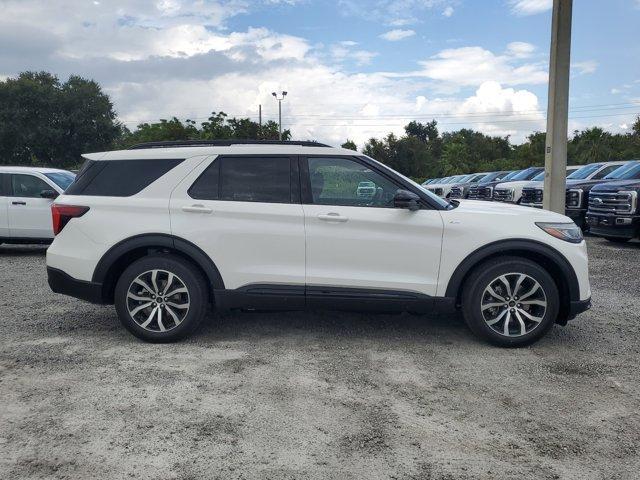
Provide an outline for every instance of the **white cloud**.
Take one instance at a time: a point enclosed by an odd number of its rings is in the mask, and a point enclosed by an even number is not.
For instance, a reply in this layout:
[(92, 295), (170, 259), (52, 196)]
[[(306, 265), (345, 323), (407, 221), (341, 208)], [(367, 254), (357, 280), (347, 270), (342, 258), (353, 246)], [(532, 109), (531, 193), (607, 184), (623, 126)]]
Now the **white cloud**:
[(516, 41), (517, 42), (512, 42), (507, 45), (507, 53), (511, 55), (516, 58), (525, 58), (530, 57), (537, 47), (529, 43)]
[(478, 86), (487, 81), (496, 81), (502, 84), (513, 85), (547, 83), (548, 77), (544, 63), (522, 63), (518, 61), (520, 56), (509, 51), (504, 55), (497, 55), (492, 52), (481, 47), (476, 46), (443, 50), (429, 59), (421, 62), (422, 70), (411, 74), (417, 76), (423, 76), (439, 82), (442, 87), (453, 90), (463, 86)]
[(571, 68), (575, 71), (577, 75), (591, 74), (595, 72), (598, 66), (598, 62), (591, 60), (587, 60), (589, 61), (575, 62), (571, 63)]
[(442, 15), (446, 17), (450, 17), (452, 16), (454, 12), (454, 8), (453, 7), (449, 5), (443, 10)]
[(335, 61), (342, 62), (349, 60), (353, 60), (357, 66), (361, 66), (370, 64), (372, 60), (378, 54), (375, 52), (352, 48), (357, 46), (359, 43), (352, 41), (343, 41), (331, 46), (331, 53), (332, 57)]
[[(326, 47), (311, 44), (306, 39), (261, 28), (233, 31), (226, 27), (227, 20), (250, 9), (248, 0), (207, 1), (199, 0), (114, 0), (105, 6), (106, 2), (75, 0), (44, 2), (36, 0), (1, 0), (4, 14), (0, 18), (0, 78), (27, 70), (49, 70), (64, 78), (73, 73), (96, 79), (111, 97), (120, 118), (133, 128), (138, 122), (153, 121), (175, 115), (182, 119), (204, 120), (212, 110), (256, 118), (258, 105), (262, 103), (265, 119), (276, 119), (277, 105), (271, 96), (271, 91), (286, 90), (290, 93), (283, 104), (284, 126), (292, 129), (295, 138), (319, 140), (337, 144), (351, 137), (361, 146), (371, 136), (379, 137), (391, 132), (401, 134), (406, 123), (413, 119), (428, 121), (439, 113), (455, 113), (455, 120), (443, 115), (440, 126), (445, 130), (470, 126), (488, 132), (512, 132), (518, 129), (486, 117), (478, 124), (478, 115), (498, 110), (506, 112), (517, 111), (535, 103), (535, 96), (524, 90), (514, 90), (508, 86), (539, 83), (546, 80), (544, 65), (523, 62), (527, 47), (510, 45), (502, 55), (477, 47), (445, 50), (425, 61), (420, 71), (404, 73), (358, 73), (354, 66), (368, 64), (377, 55), (349, 39)], [(467, 86), (478, 88), (470, 98), (441, 94), (447, 86), (454, 90)], [(436, 13), (451, 2), (406, 0), (412, 5), (421, 5), (420, 10), (437, 8)], [(383, 0), (386, 11), (395, 12), (388, 19), (400, 22), (402, 10)], [(524, 123), (514, 139), (523, 138), (532, 128)], [(259, 0), (265, 2), (292, 3), (287, 0)]]
[(457, 113), (472, 121), (479, 122), (473, 127), (489, 134), (503, 136), (508, 135), (515, 136), (518, 141), (523, 131), (527, 132), (543, 129), (545, 124), (545, 116), (540, 110), (537, 96), (528, 90), (516, 90), (512, 88), (503, 88), (499, 83), (492, 81), (486, 81), (476, 91), (474, 95), (466, 99), (457, 109)]
[(546, 11), (552, 8), (552, 0), (509, 0), (512, 12), (516, 14), (521, 16), (530, 15), (541, 13)]
[(415, 35), (415, 31), (408, 29), (405, 30), (401, 29), (394, 29), (380, 35), (380, 38), (390, 41), (398, 41)]

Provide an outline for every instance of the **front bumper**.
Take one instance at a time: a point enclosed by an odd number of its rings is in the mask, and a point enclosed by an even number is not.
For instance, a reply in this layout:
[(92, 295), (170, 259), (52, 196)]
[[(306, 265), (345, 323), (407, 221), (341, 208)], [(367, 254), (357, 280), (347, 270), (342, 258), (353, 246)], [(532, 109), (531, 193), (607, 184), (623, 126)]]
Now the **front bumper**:
[(578, 315), (590, 309), (592, 305), (591, 301), (591, 297), (584, 300), (571, 301), (568, 315), (567, 320), (574, 319)]
[(53, 292), (70, 296), (93, 303), (100, 304), (105, 303), (102, 294), (103, 289), (101, 283), (90, 282), (76, 279), (61, 270), (51, 267), (47, 267), (48, 284)]
[(619, 215), (605, 214), (588, 213), (586, 219), (590, 233), (601, 236), (607, 237), (626, 238), (631, 239), (640, 236), (640, 216)]
[(565, 215), (572, 219), (577, 226), (583, 229), (587, 226), (585, 218), (586, 213), (586, 209), (568, 208), (565, 211)]

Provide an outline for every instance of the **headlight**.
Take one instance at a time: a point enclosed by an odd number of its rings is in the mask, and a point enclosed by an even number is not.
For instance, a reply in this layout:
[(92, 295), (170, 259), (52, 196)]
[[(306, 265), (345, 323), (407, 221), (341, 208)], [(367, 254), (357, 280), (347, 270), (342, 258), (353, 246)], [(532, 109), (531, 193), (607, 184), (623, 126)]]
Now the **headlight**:
[(572, 243), (581, 243), (583, 239), (582, 230), (574, 223), (555, 223), (537, 222), (536, 225), (549, 234), (559, 239)]
[(578, 208), (582, 205), (583, 189), (572, 189), (567, 192), (566, 201), (566, 206), (569, 208)]

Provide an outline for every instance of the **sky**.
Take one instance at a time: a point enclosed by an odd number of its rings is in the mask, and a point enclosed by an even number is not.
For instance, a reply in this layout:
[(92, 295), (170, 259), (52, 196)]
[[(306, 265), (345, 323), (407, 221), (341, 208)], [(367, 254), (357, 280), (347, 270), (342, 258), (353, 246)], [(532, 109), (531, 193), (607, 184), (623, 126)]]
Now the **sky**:
[[(133, 130), (139, 123), (174, 117), (204, 121), (213, 110), (257, 120), (259, 104), (265, 120), (277, 120), (277, 103), (271, 92), (289, 92), (283, 103), (283, 128), (291, 128), (295, 139), (312, 139), (336, 145), (352, 138), (360, 147), (371, 137), (379, 138), (391, 132), (400, 135), (409, 120), (429, 121), (435, 117), (442, 132), (471, 127), (491, 135), (509, 136), (514, 143), (521, 143), (531, 132), (545, 129), (552, 0), (41, 0), (0, 0), (0, 80), (27, 70), (47, 70), (66, 80), (71, 73), (97, 80), (112, 99), (119, 119)], [(614, 132), (627, 132), (640, 111), (640, 44), (637, 40), (640, 23), (640, 0), (574, 0), (573, 17), (569, 131), (599, 126)]]

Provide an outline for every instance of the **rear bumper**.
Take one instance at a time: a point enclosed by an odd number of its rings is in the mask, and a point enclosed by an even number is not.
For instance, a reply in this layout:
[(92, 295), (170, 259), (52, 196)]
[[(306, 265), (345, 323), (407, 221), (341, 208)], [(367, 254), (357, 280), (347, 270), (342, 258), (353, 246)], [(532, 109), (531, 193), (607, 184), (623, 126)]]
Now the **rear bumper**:
[(102, 296), (102, 284), (75, 279), (61, 270), (47, 266), (47, 273), (49, 286), (53, 292), (70, 296), (93, 303), (100, 304), (104, 303)]

